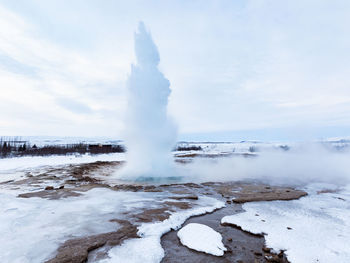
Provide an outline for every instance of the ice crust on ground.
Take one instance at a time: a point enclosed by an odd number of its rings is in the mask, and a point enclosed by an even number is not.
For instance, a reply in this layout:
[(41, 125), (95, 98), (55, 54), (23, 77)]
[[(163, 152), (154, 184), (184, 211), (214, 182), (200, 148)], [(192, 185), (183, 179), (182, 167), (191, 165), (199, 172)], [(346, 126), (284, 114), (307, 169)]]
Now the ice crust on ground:
[(118, 224), (109, 222), (110, 219), (121, 218), (121, 214), (126, 211), (135, 210), (140, 207), (148, 205), (148, 201), (153, 202), (158, 196), (154, 193), (118, 192), (103, 188), (95, 188), (78, 197), (71, 197), (58, 200), (50, 200), (39, 198), (18, 198), (10, 194), (0, 192), (0, 262), (17, 263), (43, 262), (53, 256), (61, 242), (71, 238), (114, 231), (118, 229)]
[(310, 195), (297, 200), (247, 203), (243, 205), (245, 212), (229, 216), (224, 216), (220, 222), (234, 224), (249, 232), (256, 234), (266, 233), (265, 238), (267, 247), (272, 247), (275, 251), (284, 250), (287, 257), (290, 262), (303, 263), (318, 262), (322, 263), (337, 262), (349, 262), (350, 258), (350, 185), (347, 185), (342, 191), (335, 193), (323, 193), (317, 194), (317, 191), (323, 188), (315, 188), (320, 185), (313, 185), (306, 187)]
[(100, 261), (100, 263), (112, 263), (116, 262), (131, 263), (157, 263), (161, 261), (164, 256), (164, 251), (160, 243), (161, 236), (169, 231), (178, 229), (189, 217), (208, 213), (225, 206), (224, 202), (208, 197), (200, 197), (197, 203), (201, 205), (201, 207), (194, 208), (184, 211), (175, 212), (167, 219), (161, 222), (153, 223), (143, 223), (138, 229), (138, 235), (142, 238), (136, 239), (129, 239), (122, 243), (122, 245), (112, 248), (108, 253), (110, 258)]
[(190, 248), (200, 252), (204, 252), (216, 256), (223, 256), (225, 251), (227, 250), (222, 242), (222, 235), (211, 228), (203, 224), (194, 223), (190, 223), (179, 230), (177, 234), (182, 244)]

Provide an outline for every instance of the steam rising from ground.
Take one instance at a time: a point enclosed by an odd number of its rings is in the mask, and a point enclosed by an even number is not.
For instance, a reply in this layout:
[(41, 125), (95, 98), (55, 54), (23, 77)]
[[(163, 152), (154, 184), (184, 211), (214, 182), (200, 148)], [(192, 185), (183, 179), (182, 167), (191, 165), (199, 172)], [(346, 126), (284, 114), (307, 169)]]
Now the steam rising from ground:
[(137, 64), (131, 66), (131, 73), (129, 77), (127, 85), (128, 89), (128, 105), (126, 117), (126, 143), (128, 152), (127, 157), (128, 165), (123, 173), (129, 177), (148, 177), (169, 176), (171, 170), (172, 158), (171, 151), (176, 141), (176, 127), (168, 117), (167, 112), (168, 97), (171, 91), (169, 87), (170, 83), (158, 69), (159, 60), (160, 60), (157, 48), (142, 22), (140, 22), (138, 31), (135, 35), (135, 51), (137, 60)]
[(187, 173), (192, 180), (201, 181), (223, 181), (252, 180), (255, 182), (259, 182), (283, 185), (304, 185), (310, 183), (327, 183), (341, 185), (350, 184), (350, 168), (349, 164), (350, 156), (350, 151), (338, 151), (325, 146), (321, 144), (301, 144), (288, 151), (274, 150), (268, 150), (261, 152), (255, 157), (238, 157), (215, 159), (195, 159), (193, 163), (183, 167), (186, 171), (181, 172)]

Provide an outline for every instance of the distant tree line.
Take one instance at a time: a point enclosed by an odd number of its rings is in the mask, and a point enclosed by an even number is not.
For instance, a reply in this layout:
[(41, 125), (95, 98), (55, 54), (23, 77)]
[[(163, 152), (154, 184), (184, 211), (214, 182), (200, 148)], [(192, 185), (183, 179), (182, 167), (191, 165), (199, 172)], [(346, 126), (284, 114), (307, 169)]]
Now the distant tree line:
[(119, 152), (125, 152), (125, 148), (121, 145), (105, 144), (90, 144), (80, 143), (76, 144), (54, 145), (37, 146), (36, 144), (32, 145), (31, 146), (29, 142), (20, 140), (17, 138), (7, 139), (9, 138), (0, 138), (0, 158), (22, 156), (37, 156), (56, 155), (79, 154), (84, 154), (88, 153), (93, 154), (114, 153)]
[(180, 146), (176, 147), (176, 149), (174, 150), (179, 151), (201, 151), (202, 149), (202, 147), (200, 146), (191, 145), (187, 146)]

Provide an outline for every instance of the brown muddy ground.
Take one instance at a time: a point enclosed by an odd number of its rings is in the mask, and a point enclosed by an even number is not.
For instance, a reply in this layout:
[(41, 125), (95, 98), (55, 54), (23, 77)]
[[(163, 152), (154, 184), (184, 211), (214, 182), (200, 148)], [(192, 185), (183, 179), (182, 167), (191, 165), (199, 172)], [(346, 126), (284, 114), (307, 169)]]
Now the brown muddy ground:
[(222, 234), (224, 243), (228, 250), (222, 258), (194, 251), (180, 244), (176, 231), (171, 231), (162, 237), (161, 243), (165, 251), (165, 256), (162, 262), (205, 262), (288, 262), (282, 252), (278, 255), (269, 253), (269, 249), (264, 247), (265, 242), (264, 237), (247, 233), (233, 226), (221, 225), (220, 222), (222, 217), (243, 211), (240, 204), (253, 201), (290, 200), (299, 198), (306, 195), (305, 192), (289, 187), (281, 187), (262, 184), (242, 182), (224, 182), (153, 184), (142, 183), (134, 184), (120, 182), (111, 183), (107, 180), (111, 174), (123, 164), (123, 162), (96, 162), (87, 164), (68, 165), (52, 168), (48, 168), (37, 171), (27, 171), (26, 178), (16, 181), (9, 181), (2, 184), (14, 189), (19, 188), (28, 189), (28, 192), (19, 193), (18, 198), (26, 198), (37, 197), (49, 199), (57, 199), (80, 195), (84, 192), (97, 187), (107, 188), (116, 191), (151, 192), (161, 192), (165, 198), (173, 201), (157, 203), (157, 207), (145, 208), (125, 214), (123, 219), (117, 217), (114, 221), (123, 226), (117, 231), (67, 240), (59, 247), (55, 256), (46, 262), (54, 263), (65, 262), (86, 262), (90, 257), (89, 262), (93, 262), (93, 259), (107, 257), (108, 248), (121, 244), (125, 239), (137, 237), (136, 230), (140, 223), (162, 221), (168, 218), (172, 212), (193, 208), (199, 196), (210, 196), (226, 202), (226, 207), (209, 214), (193, 217), (187, 220), (185, 224), (195, 222), (207, 225)]
[(114, 220), (123, 226), (120, 229), (114, 232), (105, 233), (96, 235), (68, 240), (62, 244), (59, 248), (55, 257), (45, 262), (48, 263), (64, 263), (85, 262), (88, 260), (88, 256), (89, 252), (93, 250), (101, 247), (105, 245), (112, 246), (116, 246), (121, 244), (125, 240), (131, 238), (138, 238), (137, 233), (137, 228), (129, 222), (124, 220)]
[(164, 235), (161, 240), (161, 244), (165, 252), (165, 255), (161, 263), (186, 263), (197, 262), (204, 263), (221, 262), (225, 263), (232, 262), (242, 263), (279, 262), (288, 262), (282, 250), (279, 254), (270, 253), (270, 249), (265, 247), (265, 241), (263, 235), (254, 235), (241, 230), (238, 228), (231, 226), (219, 224), (221, 220), (224, 216), (244, 212), (240, 204), (234, 204), (236, 203), (227, 205), (227, 206), (212, 213), (200, 216), (196, 216), (189, 219), (185, 222), (184, 226), (190, 223), (196, 223), (205, 224), (221, 234), (223, 238), (223, 242), (227, 250), (223, 256), (219, 257), (195, 251), (186, 247), (181, 244), (177, 236), (177, 231), (171, 231)]

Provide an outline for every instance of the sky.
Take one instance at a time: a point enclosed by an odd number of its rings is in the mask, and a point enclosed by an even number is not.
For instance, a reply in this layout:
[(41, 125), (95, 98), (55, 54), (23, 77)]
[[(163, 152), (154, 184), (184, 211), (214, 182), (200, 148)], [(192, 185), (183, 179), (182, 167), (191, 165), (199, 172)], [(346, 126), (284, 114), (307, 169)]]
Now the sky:
[(145, 1), (89, 0), (0, 0), (0, 135), (90, 136), (110, 136), (122, 139), (127, 98), (126, 80), (130, 72), (130, 65), (135, 62), (133, 37), (139, 21), (144, 21), (160, 51), (160, 69), (170, 81), (172, 92), (169, 99), (168, 113), (178, 123), (179, 139), (198, 140), (299, 140), (350, 136), (350, 0), (234, 0), (177, 0), (149, 0)]

